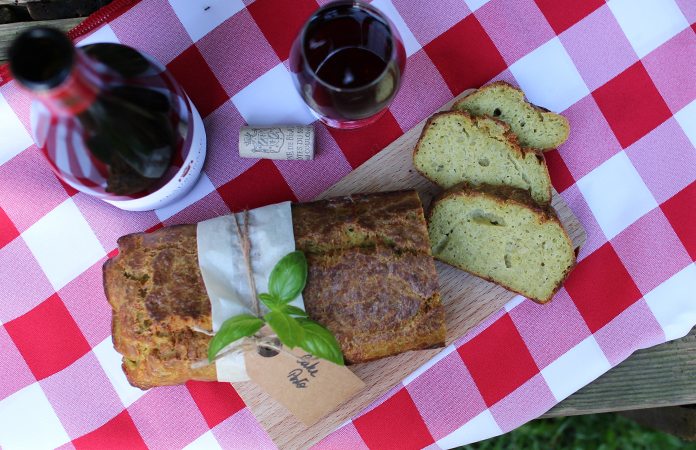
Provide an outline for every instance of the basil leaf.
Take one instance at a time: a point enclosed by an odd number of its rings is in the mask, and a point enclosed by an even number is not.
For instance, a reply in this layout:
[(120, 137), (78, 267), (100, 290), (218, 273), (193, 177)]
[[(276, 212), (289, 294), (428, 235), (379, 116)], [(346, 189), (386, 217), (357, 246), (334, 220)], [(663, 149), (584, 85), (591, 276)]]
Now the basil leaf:
[(296, 307), (292, 305), (281, 305), (278, 311), (287, 314), (304, 317), (308, 317), (308, 315), (305, 311), (300, 308)]
[(345, 365), (340, 346), (331, 331), (311, 319), (300, 319), (299, 322), (305, 333), (305, 339), (297, 345), (309, 353), (320, 358), (327, 360), (341, 366)]
[(258, 295), (258, 297), (270, 310), (274, 311), (278, 311), (281, 306), (283, 306), (279, 301), (277, 297), (267, 293), (263, 293)]
[(210, 342), (208, 352), (209, 360), (210, 364), (219, 351), (226, 346), (235, 341), (242, 338), (251, 336), (260, 330), (264, 324), (263, 320), (250, 315), (239, 315), (226, 320)]
[(298, 250), (290, 253), (285, 256), (276, 264), (271, 273), (269, 279), (269, 288), (270, 294), (276, 297), (283, 304), (288, 303), (293, 300), (301, 293), (305, 286), (307, 275), (307, 263), (304, 253)]
[(305, 339), (305, 330), (296, 320), (287, 314), (275, 311), (271, 311), (264, 316), (265, 320), (278, 336), (281, 342), (291, 349), (292, 349)]

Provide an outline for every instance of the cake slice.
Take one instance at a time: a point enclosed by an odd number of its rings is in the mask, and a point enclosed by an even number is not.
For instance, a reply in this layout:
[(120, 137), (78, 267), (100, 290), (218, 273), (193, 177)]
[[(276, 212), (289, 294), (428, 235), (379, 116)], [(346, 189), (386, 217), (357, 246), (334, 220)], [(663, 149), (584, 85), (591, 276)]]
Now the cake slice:
[(516, 136), (505, 123), (487, 116), (473, 116), (464, 111), (450, 111), (434, 114), (427, 122), (414, 151), (414, 165), (419, 173), (443, 188), (448, 188), (463, 181), (476, 185), (483, 183), (506, 185), (528, 190), (536, 202), (545, 205), (550, 203), (552, 194), (551, 182), (545, 159), (541, 152), (524, 148), (520, 146)]
[(537, 106), (524, 100), (524, 92), (504, 81), (496, 81), (476, 91), (457, 101), (453, 106), (452, 110), (465, 110), (474, 115), (487, 115), (501, 120), (510, 125), (512, 131), (518, 136), (521, 146), (548, 151), (556, 148), (567, 140), (569, 135), (569, 124), (566, 118), (548, 110)]
[(462, 183), (436, 195), (428, 215), (429, 235), (433, 250), (433, 255), (436, 259), (497, 284), (542, 304), (550, 301), (576, 264), (576, 257), (571, 241), (555, 212), (550, 206), (543, 207), (537, 204), (525, 190), (506, 186), (494, 186), (485, 184), (475, 187), (467, 183)]

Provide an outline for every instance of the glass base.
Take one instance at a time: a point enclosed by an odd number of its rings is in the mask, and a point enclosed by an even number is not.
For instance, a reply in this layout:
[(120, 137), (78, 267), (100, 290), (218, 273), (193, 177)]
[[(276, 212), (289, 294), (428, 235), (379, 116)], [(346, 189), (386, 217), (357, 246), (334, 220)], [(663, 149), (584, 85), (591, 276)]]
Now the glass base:
[(386, 112), (388, 108), (386, 108), (374, 115), (367, 118), (353, 121), (347, 120), (338, 120), (319, 115), (316, 112), (312, 111), (317, 118), (323, 123), (329, 127), (337, 129), (348, 130), (361, 128), (369, 125), (380, 119)]

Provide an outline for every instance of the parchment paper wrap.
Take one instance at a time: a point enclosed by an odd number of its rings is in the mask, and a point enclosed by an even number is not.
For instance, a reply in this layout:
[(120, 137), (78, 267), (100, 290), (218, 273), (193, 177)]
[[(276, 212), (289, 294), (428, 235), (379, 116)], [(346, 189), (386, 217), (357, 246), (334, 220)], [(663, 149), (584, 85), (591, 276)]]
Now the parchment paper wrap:
[[(250, 290), (243, 256), (233, 216), (229, 215), (200, 222), (197, 227), (198, 258), (201, 272), (211, 303), (213, 331), (217, 332), (225, 320), (238, 315), (245, 314), (254, 315)], [(295, 246), (290, 201), (249, 210), (249, 235), (251, 243), (251, 262), (257, 293), (268, 293), (268, 279), (275, 264), (285, 255), (295, 250)], [(242, 354), (227, 356), (218, 360), (216, 364), (218, 381), (249, 381), (244, 362), (244, 358)], [(304, 310), (304, 303), (301, 295), (290, 304)], [(241, 229), (243, 229), (244, 213), (237, 213), (236, 217)], [(262, 315), (270, 310), (260, 303)]]

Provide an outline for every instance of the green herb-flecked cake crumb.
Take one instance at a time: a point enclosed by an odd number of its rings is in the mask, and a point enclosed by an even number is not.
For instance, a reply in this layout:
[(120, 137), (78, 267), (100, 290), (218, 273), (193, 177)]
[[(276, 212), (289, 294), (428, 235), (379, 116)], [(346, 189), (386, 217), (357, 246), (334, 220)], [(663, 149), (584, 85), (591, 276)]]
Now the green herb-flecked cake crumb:
[(545, 159), (541, 152), (520, 147), (516, 137), (507, 124), (489, 117), (475, 117), (464, 111), (452, 111), (434, 114), (426, 124), (414, 151), (414, 165), (420, 174), (444, 188), (448, 188), (460, 182), (465, 181), (475, 185), (485, 183), (512, 186), (528, 190), (535, 201), (543, 205), (549, 204), (552, 196), (551, 182)]
[(525, 101), (525, 95), (523, 91), (503, 81), (496, 81), (476, 91), (457, 101), (453, 106), (452, 110), (464, 110), (474, 115), (481, 116), (485, 114), (509, 124), (513, 132), (518, 136), (520, 143), (523, 147), (538, 149), (542, 151), (548, 151), (556, 148), (568, 139), (570, 130), (568, 121), (565, 117)]
[(541, 207), (524, 190), (507, 186), (494, 186), (485, 184), (475, 187), (467, 183), (462, 183), (438, 194), (434, 200), (428, 215), (429, 234), (435, 258), (450, 265), (503, 286), (539, 303), (545, 303), (550, 301), (576, 264), (575, 254), (571, 241), (552, 207)]

